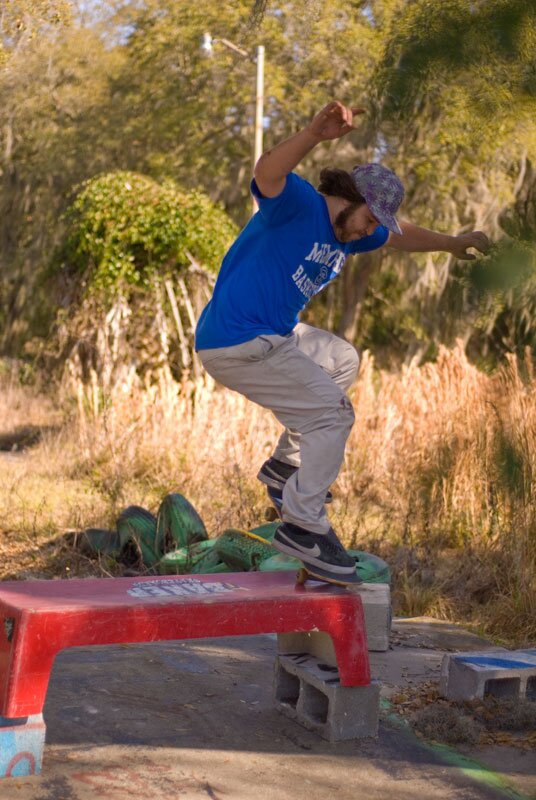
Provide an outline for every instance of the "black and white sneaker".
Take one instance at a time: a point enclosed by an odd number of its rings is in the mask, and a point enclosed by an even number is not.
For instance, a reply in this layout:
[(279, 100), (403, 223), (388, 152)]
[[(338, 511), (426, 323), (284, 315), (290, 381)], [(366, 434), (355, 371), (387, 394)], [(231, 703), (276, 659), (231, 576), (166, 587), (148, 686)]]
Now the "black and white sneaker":
[[(271, 457), (262, 465), (257, 477), (262, 482), (274, 489), (282, 491), (283, 487), (287, 480), (297, 471), (298, 467), (294, 466)], [(331, 503), (333, 499), (332, 493), (328, 491), (326, 496), (325, 503)]]
[(286, 481), (297, 471), (298, 467), (294, 466), (271, 457), (263, 463), (257, 476), (260, 481), (273, 488), (282, 489)]
[(362, 583), (361, 579), (357, 576), (355, 560), (346, 551), (332, 528), (325, 534), (310, 532), (298, 526), (284, 521), (276, 531), (273, 541), (274, 547), (281, 552), (295, 557), (301, 560), (307, 569), (322, 578), (337, 580), (347, 583)]

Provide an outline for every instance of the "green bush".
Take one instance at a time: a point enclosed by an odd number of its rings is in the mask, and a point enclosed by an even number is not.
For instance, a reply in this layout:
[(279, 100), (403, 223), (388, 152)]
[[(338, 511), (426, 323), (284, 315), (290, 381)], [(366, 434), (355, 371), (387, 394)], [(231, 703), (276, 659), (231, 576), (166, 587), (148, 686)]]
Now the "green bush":
[(160, 184), (149, 177), (131, 172), (113, 172), (96, 177), (85, 182), (64, 217), (67, 224), (67, 236), (55, 262), (73, 278), (82, 277), (89, 289), (111, 291), (123, 286), (148, 287), (155, 275), (176, 274), (190, 265), (187, 250), (204, 267), (214, 273), (218, 271), (222, 258), (237, 232), (236, 227), (222, 208), (200, 192), (185, 192), (169, 179)]

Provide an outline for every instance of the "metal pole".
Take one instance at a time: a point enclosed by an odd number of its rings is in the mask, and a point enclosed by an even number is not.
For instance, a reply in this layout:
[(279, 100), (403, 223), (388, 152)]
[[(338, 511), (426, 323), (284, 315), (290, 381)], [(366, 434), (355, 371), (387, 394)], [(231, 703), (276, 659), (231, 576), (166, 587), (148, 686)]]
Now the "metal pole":
[[(253, 168), (262, 154), (263, 146), (263, 112), (264, 90), (264, 58), (265, 50), (264, 46), (259, 45), (257, 49), (257, 57), (256, 61), (257, 65), (256, 78), (256, 100), (255, 123), (254, 153), (253, 160)], [(257, 209), (257, 203), (253, 198), (252, 209), (252, 214), (256, 213)]]

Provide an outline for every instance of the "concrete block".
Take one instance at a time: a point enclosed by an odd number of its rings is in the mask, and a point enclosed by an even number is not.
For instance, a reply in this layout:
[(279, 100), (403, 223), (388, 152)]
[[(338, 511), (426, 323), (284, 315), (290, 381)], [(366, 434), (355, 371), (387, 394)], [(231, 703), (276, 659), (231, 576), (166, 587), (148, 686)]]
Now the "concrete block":
[[(391, 625), (391, 609), (390, 588), (388, 584), (363, 584), (350, 590), (361, 595), (364, 612), (368, 650), (382, 652), (388, 650)], [(278, 652), (282, 655), (301, 653), (309, 653), (315, 656), (320, 660), (332, 666), (337, 666), (333, 644), (330, 636), (322, 631), (305, 633), (294, 633), (278, 634)]]
[(21, 777), (40, 774), (42, 763), (46, 729), (42, 714), (12, 719), (0, 717), (0, 778)]
[(443, 697), (452, 700), (472, 700), (489, 695), (502, 699), (521, 699), (536, 700), (536, 649), (511, 651), (502, 649), (497, 651), (472, 652), (448, 654), (443, 659), (441, 671), (440, 692)]
[(390, 588), (389, 584), (382, 584), (364, 583), (356, 587), (352, 587), (352, 591), (360, 595), (363, 605), (368, 647), (369, 651), (385, 651), (389, 649), (389, 640), (392, 618)]
[(375, 680), (369, 686), (349, 687), (341, 687), (337, 669), (322, 662), (308, 654), (290, 656), (278, 656), (275, 663), (274, 700), (277, 709), (286, 716), (296, 721), (308, 729), (316, 732), (325, 739), (332, 742), (351, 739), (376, 736), (378, 731), (380, 686)]

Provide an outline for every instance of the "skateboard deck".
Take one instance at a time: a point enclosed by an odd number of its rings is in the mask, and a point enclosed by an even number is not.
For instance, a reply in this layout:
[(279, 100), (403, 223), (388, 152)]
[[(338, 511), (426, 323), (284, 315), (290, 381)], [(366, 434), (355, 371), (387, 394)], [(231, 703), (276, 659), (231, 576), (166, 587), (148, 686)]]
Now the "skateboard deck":
[(322, 570), (316, 569), (304, 564), (301, 566), (296, 574), (296, 581), (298, 585), (304, 585), (308, 580), (321, 581), (330, 584), (346, 587), (362, 585), (362, 580), (357, 576), (357, 572), (351, 579), (345, 580), (341, 578), (335, 578), (322, 572)]

